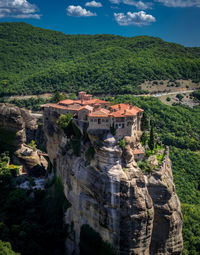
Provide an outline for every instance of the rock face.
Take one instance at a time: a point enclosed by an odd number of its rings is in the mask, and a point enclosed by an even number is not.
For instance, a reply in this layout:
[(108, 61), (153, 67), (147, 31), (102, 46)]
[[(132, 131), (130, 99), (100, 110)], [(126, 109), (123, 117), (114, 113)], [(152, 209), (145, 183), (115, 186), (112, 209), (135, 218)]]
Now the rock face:
[(182, 216), (181, 212), (180, 203), (176, 193), (172, 175), (171, 166), (171, 162), (169, 158), (169, 151), (168, 149), (161, 168), (150, 176), (147, 177), (147, 184), (148, 190), (153, 202), (154, 206), (154, 219), (152, 236), (152, 240), (150, 250), (150, 254), (179, 254), (182, 246), (182, 231), (181, 233), (182, 225)]
[(37, 128), (38, 126), (36, 120), (30, 114), (27, 110), (18, 107), (10, 104), (6, 104), (2, 103), (1, 105), (0, 103), (0, 128), (11, 132), (11, 133), (15, 134), (16, 139), (13, 141), (13, 145), (18, 146), (26, 142), (26, 130), (29, 130), (29, 132), (33, 132), (38, 129)]
[[(29, 111), (10, 104), (6, 104), (2, 103), (0, 106), (0, 142), (5, 144), (11, 147), (15, 150), (14, 156), (13, 158), (16, 164), (23, 164), (23, 169), (25, 173), (36, 172), (39, 166), (45, 169), (47, 168), (47, 161), (41, 156), (37, 150), (33, 150), (25, 144), (30, 142), (32, 140), (38, 140), (41, 144), (44, 140), (44, 135), (42, 130), (41, 132), (41, 127), (38, 129), (37, 119), (32, 116)], [(43, 135), (43, 141), (41, 138)]]
[[(183, 246), (182, 241), (182, 218), (179, 200), (175, 192), (172, 176), (170, 161), (167, 153), (163, 167), (150, 176), (144, 174), (135, 162), (131, 147), (132, 140), (123, 151), (118, 145), (118, 141), (110, 134), (88, 134), (90, 139), (86, 142), (81, 142), (81, 149), (79, 157), (75, 155), (69, 145), (69, 139), (65, 136), (63, 132), (58, 130), (55, 124), (56, 116), (52, 113), (45, 113), (44, 118), (44, 130), (47, 142), (47, 150), (51, 161), (57, 169), (57, 174), (61, 177), (64, 187), (65, 194), (72, 206), (67, 210), (65, 217), (65, 222), (72, 226), (71, 230), (66, 241), (67, 254), (79, 254), (80, 229), (83, 224), (87, 224), (100, 234), (104, 241), (111, 243), (116, 250), (117, 254), (125, 255), (172, 254), (176, 255), (181, 254)], [(91, 146), (95, 149), (95, 154), (93, 158), (88, 161), (85, 153)]]
[(23, 173), (29, 173), (29, 175), (37, 176), (38, 177), (42, 175), (44, 175), (46, 168), (47, 170), (48, 164), (48, 163), (46, 159), (41, 155), (39, 150), (34, 150), (30, 147), (25, 144), (22, 144), (18, 150), (14, 152), (13, 159), (14, 163), (21, 165), (23, 165)]

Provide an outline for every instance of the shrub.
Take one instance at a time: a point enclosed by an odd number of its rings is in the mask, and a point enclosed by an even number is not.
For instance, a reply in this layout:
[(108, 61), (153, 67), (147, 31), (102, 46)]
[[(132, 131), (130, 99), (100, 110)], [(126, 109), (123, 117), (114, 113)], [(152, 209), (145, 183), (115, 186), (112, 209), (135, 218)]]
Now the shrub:
[(118, 141), (120, 148), (121, 146), (122, 151), (125, 147), (126, 146), (126, 142), (124, 138), (120, 140), (119, 139), (119, 143)]
[(168, 97), (167, 96), (166, 101), (170, 102), (168, 101), (171, 101), (171, 99), (172, 98)]
[(30, 147), (35, 151), (37, 148), (36, 142), (33, 140), (27, 145)]
[(181, 101), (184, 97), (182, 94), (177, 94), (176, 97), (177, 98)]
[(56, 124), (59, 128), (64, 130), (65, 133), (69, 133), (66, 131), (68, 131), (67, 129), (72, 119), (73, 115), (70, 113), (66, 113), (68, 114), (61, 114), (58, 119), (56, 123)]

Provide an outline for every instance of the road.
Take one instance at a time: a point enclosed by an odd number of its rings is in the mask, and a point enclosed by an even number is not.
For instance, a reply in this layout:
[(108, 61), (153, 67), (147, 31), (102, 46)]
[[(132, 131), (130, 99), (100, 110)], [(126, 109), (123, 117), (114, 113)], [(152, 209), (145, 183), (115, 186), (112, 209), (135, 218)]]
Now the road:
[(186, 93), (191, 93), (195, 91), (196, 90), (187, 90), (183, 91), (178, 91), (174, 92), (162, 93), (152, 94), (149, 96), (158, 97), (159, 97), (167, 95), (171, 95), (179, 93), (181, 94)]

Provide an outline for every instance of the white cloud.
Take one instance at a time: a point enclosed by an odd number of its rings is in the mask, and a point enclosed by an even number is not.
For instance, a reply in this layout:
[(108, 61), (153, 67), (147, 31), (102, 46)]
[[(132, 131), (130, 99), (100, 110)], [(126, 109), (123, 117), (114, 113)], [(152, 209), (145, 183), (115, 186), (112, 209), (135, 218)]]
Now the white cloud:
[(141, 12), (136, 12), (130, 13), (132, 12), (127, 12), (127, 14), (121, 13), (114, 13), (114, 16), (116, 21), (119, 25), (124, 26), (134, 25), (139, 26), (150, 25), (151, 23), (156, 21), (155, 17), (154, 17), (151, 15), (147, 14), (143, 11), (139, 11)]
[(129, 0), (109, 0), (110, 2), (114, 4), (118, 4), (122, 3), (128, 5), (134, 6), (138, 9), (142, 10), (151, 9), (151, 6), (154, 5), (150, 2), (144, 2), (140, 0), (139, 1)]
[(154, 0), (157, 2), (163, 3), (165, 6), (170, 7), (199, 7), (200, 9), (200, 0)]
[(102, 6), (101, 2), (92, 1), (90, 2), (86, 2), (85, 6), (90, 7), (102, 7)]
[(24, 18), (31, 18), (40, 19), (40, 17), (41, 15), (37, 13), (38, 11), (38, 9), (36, 5), (32, 4), (25, 0), (0, 0), (0, 18), (10, 17), (26, 19)]
[(83, 17), (96, 16), (96, 13), (91, 12), (86, 10), (87, 9), (80, 7), (82, 6), (77, 6), (72, 5), (68, 6), (66, 10), (67, 10), (67, 15), (70, 16), (79, 17)]

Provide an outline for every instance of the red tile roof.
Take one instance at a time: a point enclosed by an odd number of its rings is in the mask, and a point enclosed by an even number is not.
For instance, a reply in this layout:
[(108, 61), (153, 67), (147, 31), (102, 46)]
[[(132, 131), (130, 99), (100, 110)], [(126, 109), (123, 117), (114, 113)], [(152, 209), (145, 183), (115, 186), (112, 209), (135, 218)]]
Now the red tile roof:
[(90, 100), (75, 100), (75, 102), (83, 105), (100, 104), (109, 104), (109, 102), (108, 101), (104, 101), (99, 99), (92, 99)]
[(108, 116), (110, 112), (109, 110), (103, 108), (99, 108), (101, 109), (98, 109), (95, 111), (88, 114), (89, 117), (108, 117)]
[(74, 100), (67, 99), (65, 100), (59, 101), (58, 105), (59, 104), (63, 104), (67, 105), (75, 103)]
[(125, 109), (121, 110), (123, 109), (113, 112), (110, 113), (110, 116), (117, 117), (115, 118), (120, 117), (135, 116), (137, 115), (137, 111), (136, 110), (132, 108), (133, 109)]
[(115, 104), (117, 105), (110, 106), (110, 108), (117, 111), (118, 110), (128, 110), (130, 111), (135, 110), (136, 114), (138, 112), (143, 112), (143, 110), (136, 106), (133, 106), (129, 104), (125, 104), (121, 103), (119, 104)]
[(48, 107), (46, 108), (50, 107), (60, 109), (65, 109), (66, 111), (67, 107), (62, 105), (50, 103), (48, 104), (42, 105), (42, 107)]

